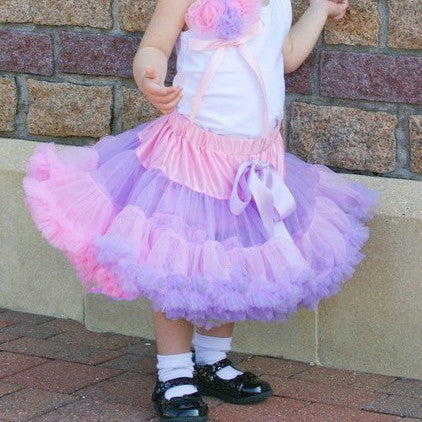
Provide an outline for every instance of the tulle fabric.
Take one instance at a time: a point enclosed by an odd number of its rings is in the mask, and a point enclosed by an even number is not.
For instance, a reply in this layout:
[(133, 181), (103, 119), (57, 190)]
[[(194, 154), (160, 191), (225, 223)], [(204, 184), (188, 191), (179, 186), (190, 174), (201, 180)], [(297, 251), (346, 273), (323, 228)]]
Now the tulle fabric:
[[(163, 310), (170, 319), (185, 318), (197, 325), (211, 327), (226, 322), (244, 320), (285, 321), (302, 305), (314, 310), (320, 300), (337, 293), (342, 282), (350, 278), (363, 256), (361, 249), (369, 234), (365, 222), (373, 216), (379, 193), (348, 180), (324, 166), (308, 164), (288, 152), (285, 156), (285, 182), (296, 200), (296, 210), (284, 220), (290, 238), (268, 237), (253, 202), (237, 217), (230, 212), (228, 200), (209, 195), (171, 178), (162, 168), (146, 167), (141, 163), (137, 149), (158, 136), (164, 145), (174, 145), (180, 137), (174, 122), (165, 117), (114, 136), (106, 136), (93, 146), (69, 147), (57, 151), (53, 142), (39, 145), (28, 162), (23, 183), (26, 195), (25, 199), (36, 225), (47, 240), (66, 254), (88, 292), (106, 294), (111, 300), (132, 300), (138, 297), (150, 298), (155, 310)], [(240, 153), (237, 158), (241, 161), (246, 157)], [(237, 156), (231, 150), (229, 157)], [(172, 161), (174, 152), (167, 157)]]

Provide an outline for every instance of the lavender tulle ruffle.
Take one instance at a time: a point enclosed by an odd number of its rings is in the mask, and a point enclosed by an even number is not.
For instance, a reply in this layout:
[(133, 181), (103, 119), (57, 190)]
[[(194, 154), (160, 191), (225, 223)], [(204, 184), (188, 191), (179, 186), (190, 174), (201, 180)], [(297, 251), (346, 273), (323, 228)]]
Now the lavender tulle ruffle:
[(72, 147), (57, 151), (53, 143), (39, 145), (27, 165), (24, 181), (25, 199), (36, 225), (50, 243), (64, 252), (76, 270), (88, 292), (106, 294), (111, 300), (132, 300), (138, 297), (150, 298), (155, 310), (162, 309), (170, 319), (185, 318), (197, 325), (204, 325), (209, 328), (224, 322), (243, 320), (285, 321), (302, 305), (314, 310), (319, 301), (337, 293), (342, 282), (350, 278), (363, 256), (361, 249), (368, 237), (368, 229), (364, 223), (373, 216), (379, 193), (348, 180), (324, 166), (309, 164), (290, 153), (286, 153), (286, 184), (296, 200), (296, 210), (284, 220), (291, 239), (268, 237), (252, 201), (241, 215), (235, 216), (230, 212), (229, 201), (211, 197), (170, 180), (160, 170), (143, 168), (135, 154), (139, 141), (138, 134), (146, 125), (142, 125), (115, 136), (106, 136), (93, 146)]

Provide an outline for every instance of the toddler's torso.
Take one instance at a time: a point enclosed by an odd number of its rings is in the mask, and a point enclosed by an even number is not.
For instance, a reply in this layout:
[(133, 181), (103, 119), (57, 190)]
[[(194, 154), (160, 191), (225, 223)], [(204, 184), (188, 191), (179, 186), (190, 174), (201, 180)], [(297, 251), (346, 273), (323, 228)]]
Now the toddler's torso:
[[(213, 132), (229, 136), (258, 137), (262, 135), (263, 119), (263, 101), (258, 80), (249, 65), (239, 53), (235, 47), (231, 46), (227, 51), (225, 58), (218, 68), (202, 98), (195, 118), (195, 122)], [(260, 15), (263, 23), (263, 27), (258, 35), (246, 42), (262, 71), (268, 100), (268, 113), (270, 128), (275, 128), (280, 122), (283, 117), (283, 112), (285, 97), (284, 67), (282, 53), (282, 46), (292, 23), (292, 10), (290, 0), (269, 0), (269, 4), (261, 9)], [(202, 75), (208, 64), (214, 52), (213, 50), (195, 51), (188, 48), (188, 39), (194, 37), (192, 30), (181, 32), (176, 44), (177, 57), (177, 71), (174, 81), (174, 85), (183, 86), (183, 96), (177, 107), (178, 111), (184, 115), (189, 116), (192, 107), (192, 103)]]

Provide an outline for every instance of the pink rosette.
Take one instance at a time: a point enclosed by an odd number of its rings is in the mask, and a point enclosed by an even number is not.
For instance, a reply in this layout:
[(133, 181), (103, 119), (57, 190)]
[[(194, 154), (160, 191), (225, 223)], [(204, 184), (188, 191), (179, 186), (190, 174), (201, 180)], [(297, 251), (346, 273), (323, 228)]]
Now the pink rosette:
[(243, 35), (246, 31), (249, 25), (258, 20), (261, 4), (259, 0), (196, 0), (189, 8), (186, 14), (186, 21), (188, 26), (197, 36), (204, 37), (214, 37), (220, 39), (235, 39)]
[(241, 16), (249, 20), (249, 18), (252, 22), (254, 18), (257, 19), (261, 5), (260, 1), (254, 0), (228, 0), (229, 5), (239, 10)]

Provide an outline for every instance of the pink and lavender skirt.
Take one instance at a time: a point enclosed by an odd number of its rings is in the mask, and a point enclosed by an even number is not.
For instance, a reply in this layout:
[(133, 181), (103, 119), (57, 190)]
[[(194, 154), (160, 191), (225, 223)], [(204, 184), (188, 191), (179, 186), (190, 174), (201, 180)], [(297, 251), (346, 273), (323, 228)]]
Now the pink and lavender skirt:
[[(379, 193), (347, 179), (325, 166), (307, 163), (285, 150), (279, 127), (267, 138), (233, 138), (213, 133), (195, 124), (176, 111), (114, 136), (105, 136), (92, 146), (69, 146), (57, 151), (53, 142), (39, 145), (28, 161), (23, 182), (26, 203), (37, 227), (51, 245), (62, 250), (76, 271), (87, 292), (105, 295), (113, 300), (132, 300), (138, 297), (150, 298), (154, 310), (162, 310), (169, 319), (185, 318), (196, 325), (209, 328), (228, 322), (244, 320), (285, 321), (301, 306), (314, 310), (320, 300), (338, 293), (341, 283), (350, 278), (363, 257), (361, 248), (368, 238), (368, 228), (364, 223), (374, 215)], [(293, 199), (296, 206), (276, 224), (282, 227), (281, 235), (270, 232), (262, 217), (262, 208), (249, 193), (236, 192), (243, 205), (241, 212), (234, 213), (231, 204), (235, 180), (240, 166), (245, 162), (270, 164)], [(235, 189), (245, 189), (246, 178)], [(272, 186), (266, 186), (266, 193), (271, 192)]]

